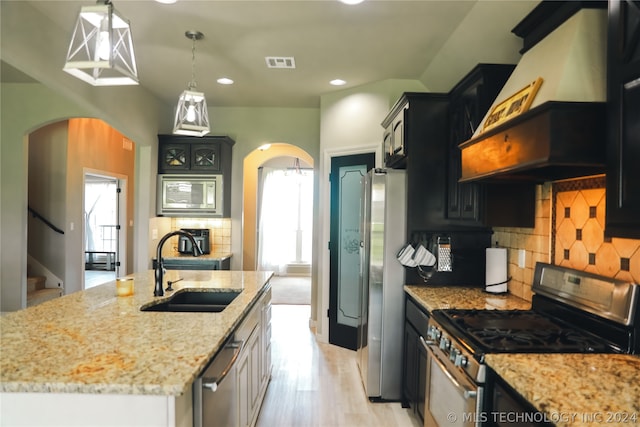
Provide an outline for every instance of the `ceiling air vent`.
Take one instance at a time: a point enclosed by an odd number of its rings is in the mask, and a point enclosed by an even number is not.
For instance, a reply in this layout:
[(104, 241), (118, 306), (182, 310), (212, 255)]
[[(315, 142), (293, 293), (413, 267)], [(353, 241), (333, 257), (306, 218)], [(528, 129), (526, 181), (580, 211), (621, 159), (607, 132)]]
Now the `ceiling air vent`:
[(265, 57), (268, 68), (292, 69), (295, 69), (295, 61), (293, 57)]

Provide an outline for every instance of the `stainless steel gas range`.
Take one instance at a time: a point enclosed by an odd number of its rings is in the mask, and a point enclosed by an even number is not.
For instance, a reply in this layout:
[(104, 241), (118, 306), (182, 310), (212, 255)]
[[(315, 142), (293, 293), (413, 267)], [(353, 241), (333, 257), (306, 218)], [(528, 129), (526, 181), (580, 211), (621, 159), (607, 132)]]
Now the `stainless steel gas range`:
[(486, 353), (640, 353), (640, 289), (639, 285), (539, 262), (536, 266), (533, 287), (532, 310), (471, 310), (449, 309), (432, 311), (426, 340), (420, 338), (427, 351), (427, 378), (425, 426), (449, 427), (482, 425), (486, 419), (480, 415), (488, 412), (491, 393), (487, 367), (483, 361)]

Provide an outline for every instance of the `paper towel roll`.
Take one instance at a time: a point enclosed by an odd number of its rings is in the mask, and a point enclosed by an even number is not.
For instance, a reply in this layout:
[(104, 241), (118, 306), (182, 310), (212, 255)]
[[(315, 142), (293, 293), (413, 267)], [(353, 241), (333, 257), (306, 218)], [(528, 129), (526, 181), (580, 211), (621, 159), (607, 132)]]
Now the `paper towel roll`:
[(507, 274), (507, 248), (486, 248), (486, 291), (492, 293), (504, 293), (508, 291), (507, 284), (508, 279)]

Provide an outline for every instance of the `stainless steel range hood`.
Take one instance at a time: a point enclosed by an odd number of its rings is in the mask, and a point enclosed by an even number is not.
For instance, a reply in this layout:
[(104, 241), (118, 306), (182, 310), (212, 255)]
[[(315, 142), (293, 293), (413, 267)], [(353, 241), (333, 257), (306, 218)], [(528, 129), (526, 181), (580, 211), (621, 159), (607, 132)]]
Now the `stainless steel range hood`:
[[(541, 182), (604, 173), (605, 165), (606, 38), (607, 23), (606, 2), (544, 1), (512, 31), (524, 39), (524, 55), (472, 138), (460, 145), (462, 152), (462, 182), (482, 180), (487, 182), (510, 180)], [(482, 131), (484, 124), (492, 109), (537, 79), (542, 78), (543, 82), (534, 98), (529, 110), (495, 127)]]

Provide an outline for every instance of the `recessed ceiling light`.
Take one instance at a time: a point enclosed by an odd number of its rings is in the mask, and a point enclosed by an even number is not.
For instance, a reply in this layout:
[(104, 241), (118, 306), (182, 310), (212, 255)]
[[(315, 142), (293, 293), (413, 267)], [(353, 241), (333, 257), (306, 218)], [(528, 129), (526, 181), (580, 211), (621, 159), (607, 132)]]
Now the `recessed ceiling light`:
[(341, 79), (335, 79), (330, 81), (330, 84), (336, 86), (341, 86), (346, 84), (346, 81)]
[(229, 78), (224, 77), (222, 78), (217, 79), (217, 82), (220, 84), (226, 85), (230, 85), (234, 83), (234, 81), (233, 80)]
[(349, 5), (354, 5), (362, 3), (365, 0), (339, 0), (343, 3)]
[(155, 0), (156, 2), (164, 4), (173, 4), (177, 2), (177, 0)]

